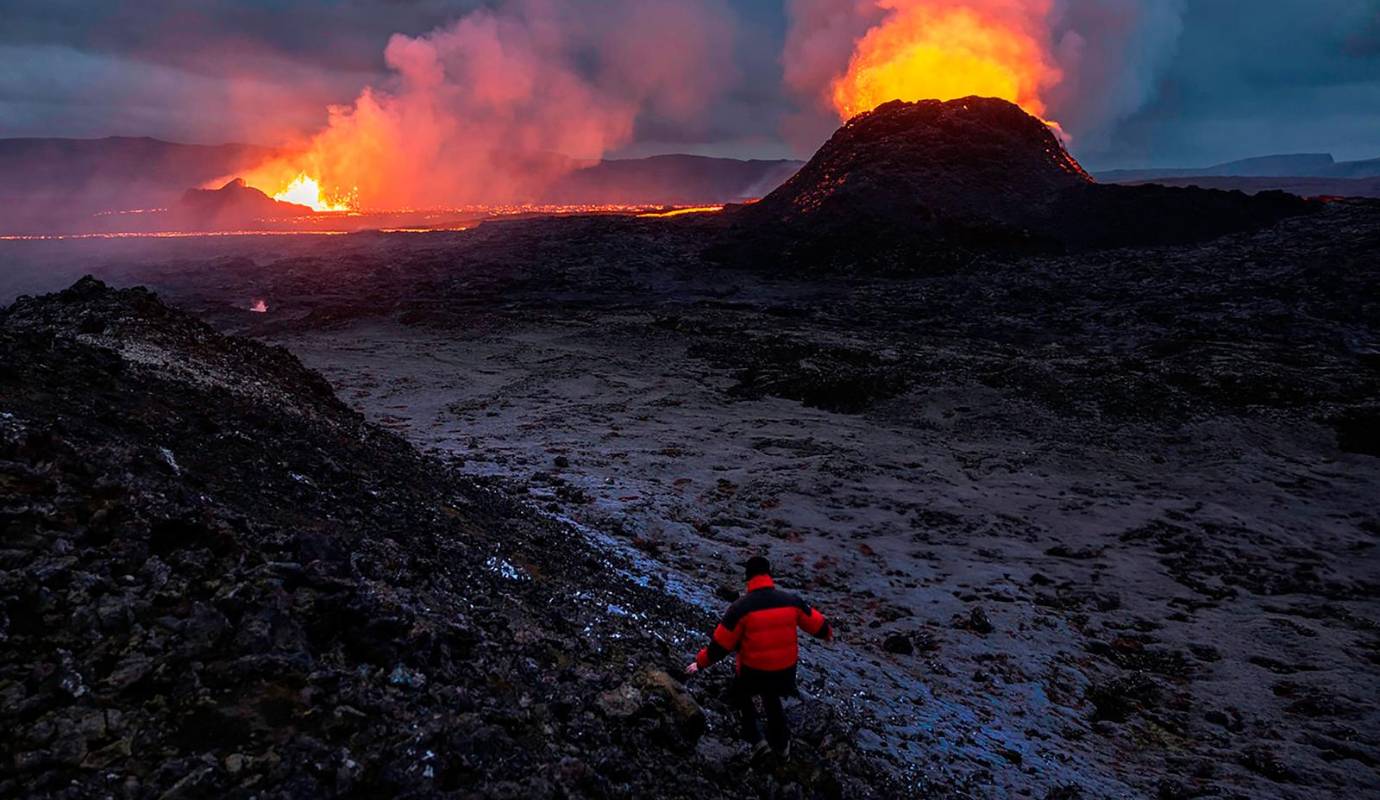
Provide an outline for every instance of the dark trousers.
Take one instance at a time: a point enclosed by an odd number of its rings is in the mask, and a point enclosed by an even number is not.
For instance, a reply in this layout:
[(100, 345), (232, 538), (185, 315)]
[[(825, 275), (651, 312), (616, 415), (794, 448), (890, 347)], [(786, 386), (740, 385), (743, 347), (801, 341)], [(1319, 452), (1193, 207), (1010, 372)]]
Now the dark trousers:
[(742, 735), (749, 744), (755, 745), (763, 738), (759, 726), (759, 715), (755, 701), (759, 698), (766, 718), (766, 733), (767, 741), (772, 749), (779, 752), (784, 749), (789, 739), (789, 728), (780, 696), (772, 693), (766, 693), (759, 695), (740, 693), (738, 698), (742, 721)]

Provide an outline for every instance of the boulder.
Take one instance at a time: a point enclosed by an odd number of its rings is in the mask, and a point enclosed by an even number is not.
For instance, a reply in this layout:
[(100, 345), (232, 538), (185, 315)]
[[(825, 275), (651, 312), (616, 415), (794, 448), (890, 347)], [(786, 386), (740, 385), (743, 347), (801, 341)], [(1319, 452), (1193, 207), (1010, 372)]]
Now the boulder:
[(665, 671), (649, 669), (639, 674), (638, 683), (644, 691), (663, 700), (677, 729), (690, 740), (697, 740), (705, 731), (705, 716), (703, 711), (681, 682), (678, 681)]

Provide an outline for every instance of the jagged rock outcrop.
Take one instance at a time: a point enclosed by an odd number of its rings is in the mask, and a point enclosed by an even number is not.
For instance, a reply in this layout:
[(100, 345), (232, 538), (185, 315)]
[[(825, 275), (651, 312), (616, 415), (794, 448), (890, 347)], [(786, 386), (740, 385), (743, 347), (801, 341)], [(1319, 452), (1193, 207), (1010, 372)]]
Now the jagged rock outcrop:
[(1061, 249), (1188, 242), (1264, 225), (1311, 208), (1304, 200), (1275, 192), (1250, 197), (1239, 192), (1097, 185), (1068, 152), (1050, 127), (1006, 100), (970, 97), (951, 101), (889, 102), (846, 123), (794, 177), (756, 204), (740, 208), (733, 231), (720, 253), (773, 261), (783, 266), (842, 268), (858, 265), (921, 269), (965, 260), (973, 250), (1057, 251)]
[(731, 744), (733, 728), (713, 680), (689, 691), (666, 673), (683, 655), (671, 642), (710, 623), (708, 616), (660, 591), (655, 576), (643, 587), (625, 577), (630, 566), (503, 495), (457, 477), (338, 402), (325, 381), (283, 350), (219, 334), (139, 289), (117, 291), (87, 278), (62, 294), (22, 299), (0, 313), (0, 721), (0, 797), (373, 796), (554, 797), (893, 796), (883, 767), (853, 750), (847, 729), (820, 706), (807, 707), (797, 759), (789, 769), (752, 771)]
[(275, 200), (259, 189), (247, 185), (242, 178), (235, 178), (217, 189), (188, 189), (171, 212), (183, 227), (213, 229), (260, 220), (296, 217), (314, 214), (313, 208), (303, 205)]

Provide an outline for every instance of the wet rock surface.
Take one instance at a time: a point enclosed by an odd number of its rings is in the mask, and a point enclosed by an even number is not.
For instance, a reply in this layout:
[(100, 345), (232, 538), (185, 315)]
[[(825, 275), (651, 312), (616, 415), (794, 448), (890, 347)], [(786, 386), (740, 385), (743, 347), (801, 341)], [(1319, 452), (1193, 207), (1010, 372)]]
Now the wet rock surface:
[(283, 350), (220, 334), (138, 289), (116, 291), (88, 279), (57, 295), (22, 300), (0, 313), (0, 719), (0, 795), (13, 797), (394, 796), (534, 797), (755, 796), (896, 796), (890, 766), (849, 746), (851, 725), (819, 707), (802, 727), (800, 753), (789, 769), (753, 771), (732, 741), (727, 709), (712, 686), (690, 691), (666, 671), (681, 665), (680, 642), (697, 638), (712, 618), (668, 594), (660, 578), (615, 555), (594, 550), (579, 534), (431, 460), (339, 402), (325, 382)]

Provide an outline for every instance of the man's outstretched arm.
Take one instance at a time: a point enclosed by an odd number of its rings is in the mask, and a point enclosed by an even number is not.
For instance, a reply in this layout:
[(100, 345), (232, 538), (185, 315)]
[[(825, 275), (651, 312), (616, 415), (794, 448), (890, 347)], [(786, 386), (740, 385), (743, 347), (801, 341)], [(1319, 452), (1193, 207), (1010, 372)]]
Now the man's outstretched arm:
[(797, 613), (798, 626), (807, 633), (817, 638), (831, 641), (833, 636), (832, 629), (827, 620), (817, 609), (805, 605)]
[(725, 657), (738, 646), (740, 636), (739, 625), (735, 625), (730, 629), (724, 620), (717, 625), (712, 635), (710, 643), (699, 651), (694, 662), (687, 666), (686, 672), (692, 674), (700, 669), (707, 668)]

